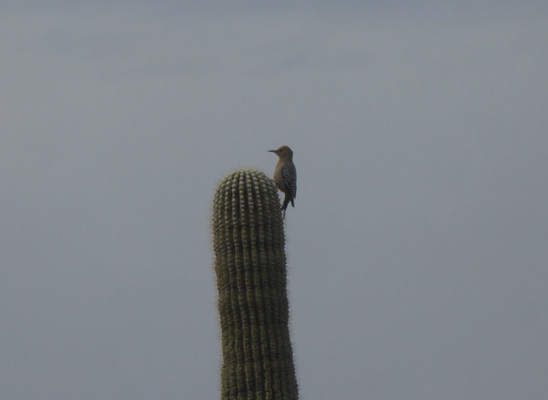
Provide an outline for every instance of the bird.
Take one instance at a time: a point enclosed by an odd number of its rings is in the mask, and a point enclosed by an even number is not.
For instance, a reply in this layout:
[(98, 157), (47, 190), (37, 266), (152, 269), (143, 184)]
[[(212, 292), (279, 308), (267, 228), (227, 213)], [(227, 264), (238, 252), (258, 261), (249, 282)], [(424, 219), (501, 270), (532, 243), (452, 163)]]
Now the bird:
[(279, 190), (285, 194), (284, 202), (281, 209), (285, 218), (285, 212), (290, 202), (293, 208), (295, 207), (294, 202), (297, 190), (297, 178), (296, 169), (293, 160), (293, 151), (287, 146), (282, 146), (275, 150), (267, 150), (276, 154), (280, 158), (275, 168), (273, 178), (274, 181)]

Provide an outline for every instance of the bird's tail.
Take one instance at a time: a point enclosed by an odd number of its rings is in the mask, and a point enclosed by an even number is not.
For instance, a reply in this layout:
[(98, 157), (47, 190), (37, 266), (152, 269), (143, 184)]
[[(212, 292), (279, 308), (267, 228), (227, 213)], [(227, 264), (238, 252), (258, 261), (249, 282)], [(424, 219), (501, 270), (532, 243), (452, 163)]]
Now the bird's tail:
[(286, 193), (285, 196), (283, 204), (281, 208), (284, 211), (284, 213), (287, 208), (290, 202), (293, 208), (294, 208), (294, 198), (289, 195), (291, 194)]
[(286, 210), (290, 201), (290, 196), (287, 194), (286, 193), (283, 204), (281, 208), (284, 212)]

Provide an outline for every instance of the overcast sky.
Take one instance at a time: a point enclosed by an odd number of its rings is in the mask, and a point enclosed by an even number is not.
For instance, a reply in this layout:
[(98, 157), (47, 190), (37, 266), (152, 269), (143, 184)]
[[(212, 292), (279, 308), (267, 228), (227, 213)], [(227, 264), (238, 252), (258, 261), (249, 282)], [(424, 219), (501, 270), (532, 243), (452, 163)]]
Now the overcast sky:
[(217, 182), (235, 168), (256, 167), (271, 175), (277, 158), (266, 150), (289, 144), (294, 151), (299, 180), (296, 208), (288, 210), (286, 220), (291, 326), (300, 393), (303, 399), (382, 400), (542, 399), (548, 392), (548, 64), (548, 3), (543, 1), (409, 2), (402, 6), (393, 1), (277, 2), (264, 7), (254, 2), (88, 2), (84, 7), (68, 1), (14, 2), (0, 13), (0, 201), (0, 397), (4, 400), (62, 400), (219, 399), (221, 354), (210, 224), (212, 201)]

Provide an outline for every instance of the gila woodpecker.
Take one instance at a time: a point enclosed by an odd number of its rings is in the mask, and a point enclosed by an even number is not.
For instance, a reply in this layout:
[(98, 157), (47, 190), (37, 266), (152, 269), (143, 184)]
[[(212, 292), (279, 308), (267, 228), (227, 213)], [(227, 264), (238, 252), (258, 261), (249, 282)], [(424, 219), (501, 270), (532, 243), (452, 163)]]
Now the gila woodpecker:
[(268, 150), (274, 153), (280, 158), (275, 168), (273, 179), (278, 188), (285, 194), (284, 202), (281, 208), (284, 213), (284, 215), (290, 201), (293, 208), (294, 206), (294, 200), (296, 197), (297, 185), (296, 187), (297, 178), (295, 165), (292, 160), (293, 156), (292, 150), (287, 146), (283, 146), (275, 150)]

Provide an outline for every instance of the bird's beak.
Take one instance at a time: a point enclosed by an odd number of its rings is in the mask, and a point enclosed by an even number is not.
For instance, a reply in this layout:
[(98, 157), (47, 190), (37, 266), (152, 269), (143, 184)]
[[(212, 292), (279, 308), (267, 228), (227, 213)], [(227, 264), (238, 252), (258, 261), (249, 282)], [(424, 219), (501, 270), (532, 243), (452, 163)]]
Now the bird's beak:
[(268, 150), (268, 152), (272, 152), (275, 153), (278, 151), (276, 150)]

